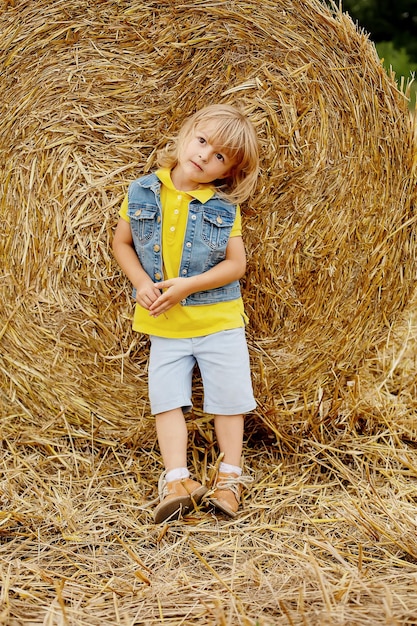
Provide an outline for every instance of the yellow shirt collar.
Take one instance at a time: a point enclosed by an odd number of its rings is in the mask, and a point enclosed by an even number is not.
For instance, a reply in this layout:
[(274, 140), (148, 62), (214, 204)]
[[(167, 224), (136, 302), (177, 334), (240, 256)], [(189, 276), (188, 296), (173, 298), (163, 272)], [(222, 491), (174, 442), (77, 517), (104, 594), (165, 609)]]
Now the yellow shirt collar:
[[(215, 192), (214, 188), (208, 185), (191, 191), (184, 192), (188, 195), (198, 200), (202, 203), (206, 202), (211, 198), (212, 198)], [(160, 168), (155, 172), (157, 176), (163, 185), (170, 189), (174, 191), (178, 191), (175, 187), (171, 179), (171, 171), (167, 168)]]

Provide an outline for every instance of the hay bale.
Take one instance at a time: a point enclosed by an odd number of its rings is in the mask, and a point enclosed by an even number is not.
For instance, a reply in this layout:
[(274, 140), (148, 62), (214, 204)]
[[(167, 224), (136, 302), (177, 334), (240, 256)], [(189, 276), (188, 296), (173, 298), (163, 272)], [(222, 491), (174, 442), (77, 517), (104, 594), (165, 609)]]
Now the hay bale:
[(203, 0), (180, 5), (170, 0), (127, 2), (69, 0), (63, 4), (47, 0), (19, 0), (3, 3), (0, 11), (1, 117), (0, 134), (1, 174), (1, 264), (2, 411), (18, 421), (84, 429), (88, 425), (117, 430), (132, 423), (144, 428), (148, 410), (146, 386), (146, 338), (132, 334), (130, 288), (110, 256), (110, 241), (120, 203), (130, 180), (155, 166), (155, 151), (177, 130), (185, 115), (210, 102), (240, 103), (251, 117), (260, 133), (262, 169), (257, 196), (244, 207), (245, 241), (250, 260), (243, 293), (250, 318), (249, 337), (256, 395), (259, 401), (258, 418), (278, 432), (318, 413), (332, 417), (363, 363), (410, 300), (415, 278), (414, 153), (406, 102), (392, 78), (387, 76), (369, 39), (356, 28), (349, 17), (314, 0), (212, 3)]

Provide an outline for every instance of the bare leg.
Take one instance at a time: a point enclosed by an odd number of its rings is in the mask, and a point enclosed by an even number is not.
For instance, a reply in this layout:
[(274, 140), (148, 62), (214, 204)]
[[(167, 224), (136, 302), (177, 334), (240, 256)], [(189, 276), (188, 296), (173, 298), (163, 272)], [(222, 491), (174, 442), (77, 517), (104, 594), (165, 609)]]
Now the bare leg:
[(167, 471), (181, 467), (187, 467), (187, 444), (188, 434), (185, 419), (181, 408), (177, 408), (172, 410), (157, 414), (155, 418), (158, 441), (165, 468)]
[(223, 462), (240, 468), (243, 443), (244, 425), (244, 416), (240, 414), (238, 415), (216, 415), (214, 419), (215, 430), (220, 452), (224, 453)]

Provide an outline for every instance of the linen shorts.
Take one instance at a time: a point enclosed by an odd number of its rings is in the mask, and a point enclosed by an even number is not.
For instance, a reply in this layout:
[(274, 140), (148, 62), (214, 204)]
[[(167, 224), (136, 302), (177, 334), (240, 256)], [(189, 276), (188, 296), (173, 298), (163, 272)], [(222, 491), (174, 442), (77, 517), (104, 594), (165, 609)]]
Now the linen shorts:
[(204, 393), (204, 412), (216, 415), (235, 415), (252, 411), (256, 406), (252, 388), (249, 357), (244, 327), (222, 331), (201, 337), (191, 338), (166, 338), (154, 336), (150, 337), (151, 342), (148, 377), (149, 393), (152, 415), (181, 407), (184, 413), (192, 409), (192, 379), (194, 367), (197, 363), (202, 378)]

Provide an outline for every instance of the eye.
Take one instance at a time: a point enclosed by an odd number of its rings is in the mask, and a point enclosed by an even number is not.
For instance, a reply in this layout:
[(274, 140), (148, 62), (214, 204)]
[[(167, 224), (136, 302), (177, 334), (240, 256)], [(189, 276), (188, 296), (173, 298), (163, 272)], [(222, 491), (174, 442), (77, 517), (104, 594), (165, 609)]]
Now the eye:
[(224, 156), (222, 154), (218, 153), (216, 155), (216, 159), (223, 162), (224, 160)]
[(204, 137), (198, 137), (198, 142), (202, 144), (204, 144), (206, 141)]

